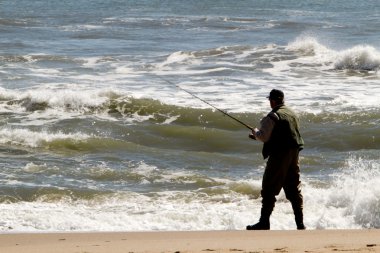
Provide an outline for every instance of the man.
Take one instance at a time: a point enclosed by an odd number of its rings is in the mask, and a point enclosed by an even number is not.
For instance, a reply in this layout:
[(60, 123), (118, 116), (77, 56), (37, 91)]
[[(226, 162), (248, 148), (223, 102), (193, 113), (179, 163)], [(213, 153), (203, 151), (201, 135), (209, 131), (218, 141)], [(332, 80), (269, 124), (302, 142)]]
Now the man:
[(257, 224), (247, 226), (247, 230), (270, 230), (270, 216), (275, 205), (276, 200), (275, 196), (277, 196), (283, 187), (287, 199), (291, 202), (295, 217), (297, 229), (301, 230), (305, 229), (303, 222), (303, 197), (301, 193), (301, 189), (299, 159), (299, 151), (302, 150), (304, 143), (299, 131), (299, 120), (293, 111), (284, 104), (284, 93), (280, 90), (273, 89), (268, 97), (272, 111), (260, 121), (260, 129), (255, 128), (249, 136), (252, 139), (258, 140), (264, 143), (262, 152), (264, 159), (268, 158), (262, 181), (262, 192), (261, 190), (262, 202), (261, 217)]

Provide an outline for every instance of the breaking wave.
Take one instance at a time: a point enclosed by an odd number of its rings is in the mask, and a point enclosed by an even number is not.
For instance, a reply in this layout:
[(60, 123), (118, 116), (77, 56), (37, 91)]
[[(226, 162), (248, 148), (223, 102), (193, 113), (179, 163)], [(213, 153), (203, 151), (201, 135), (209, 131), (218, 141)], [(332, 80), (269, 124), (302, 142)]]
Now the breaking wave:
[[(113, 231), (178, 230), (230, 229), (242, 229), (248, 224), (258, 219), (260, 211), (260, 180), (251, 179), (234, 181), (215, 178), (195, 173), (172, 171), (165, 171), (140, 163), (124, 171), (115, 171), (105, 166), (101, 166), (82, 170), (69, 170), (61, 168), (51, 168), (29, 164), (25, 166), (24, 172), (33, 176), (64, 175), (72, 180), (82, 177), (88, 187), (75, 189), (69, 189), (45, 186), (21, 187), (12, 190), (12, 184), (3, 186), (0, 204), (0, 213), (4, 219), (0, 224), (0, 231)], [(333, 173), (329, 179), (320, 183), (306, 178), (303, 184), (305, 225), (311, 229), (341, 229), (380, 228), (379, 220), (380, 190), (378, 186), (379, 174), (378, 160), (364, 159), (352, 155), (341, 168)], [(279, 196), (271, 221), (274, 229), (291, 229), (295, 227), (290, 203), (286, 199), (282, 191)], [(134, 186), (134, 191), (115, 192), (107, 190), (101, 186), (108, 181), (126, 188), (130, 184), (151, 184), (163, 190), (158, 192), (138, 192), (138, 187)]]
[(377, 49), (372, 46), (366, 45), (358, 45), (348, 49), (342, 50), (334, 50), (320, 43), (317, 38), (308, 36), (299, 36), (296, 40), (292, 42), (287, 46), (287, 50), (296, 51), (300, 53), (304, 56), (315, 57), (317, 63), (322, 63), (328, 65), (332, 64), (332, 67), (337, 70), (369, 71), (377, 71), (380, 66), (380, 53)]
[(369, 71), (375, 71), (379, 70), (380, 66), (380, 52), (371, 46), (365, 45), (359, 45), (361, 46), (356, 46), (350, 49), (343, 51), (338, 54), (337, 59), (334, 63), (335, 68), (340, 70), (344, 70), (344, 69), (348, 70)]
[[(210, 109), (195, 108), (166, 104), (158, 100), (147, 98), (136, 98), (120, 92), (108, 91), (76, 92), (72, 91), (60, 92), (49, 91), (45, 92), (39, 91), (12, 91), (3, 89), (0, 96), (0, 110), (7, 117), (9, 122), (0, 128), (0, 144), (33, 148), (46, 148), (50, 150), (99, 150), (107, 146), (113, 149), (121, 147), (128, 148), (138, 144), (151, 147), (168, 148), (176, 147), (185, 150), (196, 150), (222, 152), (243, 152), (244, 146), (241, 142), (246, 140), (240, 136), (248, 129), (217, 111)], [(346, 112), (334, 112), (324, 111), (317, 114), (305, 112), (300, 112), (303, 133), (308, 145), (336, 150), (353, 150), (365, 148), (377, 148), (379, 141), (379, 118), (380, 113), (378, 109), (361, 111), (357, 110)], [(260, 120), (265, 114), (258, 112), (250, 113), (230, 113), (235, 117), (253, 127), (257, 126)], [(61, 130), (64, 123), (65, 131)], [(361, 131), (366, 127), (366, 132)]]

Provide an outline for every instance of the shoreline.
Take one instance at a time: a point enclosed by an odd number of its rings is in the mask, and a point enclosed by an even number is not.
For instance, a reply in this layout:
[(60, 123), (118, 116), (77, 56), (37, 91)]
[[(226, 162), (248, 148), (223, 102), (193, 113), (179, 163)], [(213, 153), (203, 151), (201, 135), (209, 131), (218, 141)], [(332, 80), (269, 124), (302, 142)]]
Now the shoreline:
[(380, 229), (359, 229), (357, 230), (311, 230), (299, 231), (295, 230), (247, 231), (197, 231), (143, 232), (73, 232), (51, 233), (8, 233), (0, 234), (0, 252), (13, 253), (51, 253), (98, 253), (102, 252), (113, 253), (166, 252), (178, 253), (193, 252), (297, 252), (380, 252)]

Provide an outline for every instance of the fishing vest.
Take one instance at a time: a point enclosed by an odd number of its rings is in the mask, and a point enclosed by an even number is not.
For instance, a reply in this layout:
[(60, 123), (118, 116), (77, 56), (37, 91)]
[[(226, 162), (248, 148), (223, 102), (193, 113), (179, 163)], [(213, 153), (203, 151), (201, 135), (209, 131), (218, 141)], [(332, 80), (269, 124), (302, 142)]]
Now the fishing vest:
[(275, 121), (275, 124), (269, 141), (265, 142), (263, 148), (262, 152), (264, 159), (273, 154), (280, 151), (289, 149), (294, 148), (303, 149), (304, 142), (300, 134), (299, 129), (299, 121), (296, 115), (291, 109), (284, 105), (280, 105), (272, 110), (272, 113), (275, 113), (278, 117), (275, 118), (269, 114), (268, 117)]

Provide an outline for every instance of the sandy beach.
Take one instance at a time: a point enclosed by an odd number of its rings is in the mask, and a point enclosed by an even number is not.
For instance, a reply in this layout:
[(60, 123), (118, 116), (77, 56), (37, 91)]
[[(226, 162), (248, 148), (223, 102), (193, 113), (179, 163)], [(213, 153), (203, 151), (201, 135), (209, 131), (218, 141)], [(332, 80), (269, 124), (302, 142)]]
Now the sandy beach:
[(0, 234), (0, 252), (13, 253), (52, 253), (96, 253), (105, 252), (109, 253), (148, 252), (244, 252), (380, 252), (380, 230), (311, 230), (307, 231), (213, 231), (191, 232), (131, 232), (109, 233), (40, 233)]

